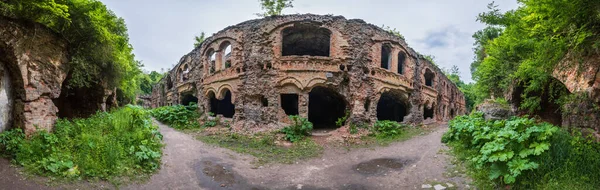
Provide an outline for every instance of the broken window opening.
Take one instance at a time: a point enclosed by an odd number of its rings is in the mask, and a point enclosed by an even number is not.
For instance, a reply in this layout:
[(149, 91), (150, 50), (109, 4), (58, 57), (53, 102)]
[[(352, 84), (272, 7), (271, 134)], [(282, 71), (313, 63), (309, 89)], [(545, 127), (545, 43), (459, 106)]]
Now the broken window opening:
[(268, 99), (266, 97), (262, 96), (261, 97), (261, 102), (263, 107), (267, 107), (268, 105)]
[(424, 75), (425, 81), (425, 85), (428, 86), (432, 87), (433, 86), (433, 82), (435, 75), (430, 69), (426, 69), (426, 71)]
[(298, 115), (299, 113), (298, 104), (299, 106), (299, 98), (298, 94), (282, 94), (280, 95), (281, 101), (281, 106), (284, 111), (286, 115)]
[(226, 42), (221, 45), (222, 46), (222, 50), (223, 52), (221, 60), (222, 60), (222, 65), (223, 63), (222, 69), (226, 69), (230, 67), (231, 67), (231, 59), (230, 61), (232, 51), (232, 47), (230, 43), (228, 42)]
[(429, 119), (429, 118), (433, 119), (434, 115), (434, 106), (430, 107), (432, 108), (427, 108), (427, 106), (424, 106), (424, 108), (423, 115), (424, 119)]
[(404, 116), (408, 115), (409, 109), (408, 105), (404, 99), (403, 101), (402, 95), (398, 92), (388, 92), (384, 92), (381, 96), (377, 105), (377, 120), (386, 120), (400, 122), (404, 121)]
[(391, 59), (390, 53), (391, 55), (392, 48), (389, 44), (385, 44), (382, 46), (381, 55), (381, 68), (388, 69), (389, 71), (390, 67)]
[(282, 32), (282, 56), (298, 55), (300, 56), (304, 55), (313, 56), (330, 56), (330, 39), (331, 33), (328, 29), (322, 28), (319, 25), (307, 23), (298, 23), (291, 27), (285, 28)]
[(309, 94), (309, 110), (308, 117), (309, 121), (313, 123), (315, 129), (322, 128), (336, 128), (336, 123), (337, 119), (345, 116), (346, 107), (346, 103), (343, 96), (331, 89), (324, 87), (314, 87)]
[(398, 55), (398, 64), (397, 73), (402, 74), (404, 74), (404, 67), (406, 58), (406, 54), (404, 52), (400, 52)]

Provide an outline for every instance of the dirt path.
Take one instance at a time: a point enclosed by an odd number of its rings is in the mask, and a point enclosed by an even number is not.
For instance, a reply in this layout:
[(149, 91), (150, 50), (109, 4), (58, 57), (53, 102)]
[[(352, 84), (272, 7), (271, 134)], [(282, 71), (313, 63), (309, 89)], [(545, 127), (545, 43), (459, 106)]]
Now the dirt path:
[(447, 148), (440, 143), (441, 136), (446, 129), (445, 125), (438, 127), (431, 133), (385, 147), (354, 149), (350, 151), (328, 148), (322, 157), (299, 162), (295, 164), (277, 164), (261, 167), (257, 167), (251, 164), (253, 157), (236, 153), (227, 149), (205, 144), (184, 133), (179, 132), (164, 125), (159, 124), (166, 145), (164, 152), (162, 169), (145, 184), (132, 184), (124, 189), (275, 189), (421, 189), (421, 184), (429, 184), (433, 181), (440, 182), (450, 182), (462, 188), (464, 181), (460, 178), (447, 179), (442, 174), (446, 172), (447, 156), (439, 151)]
[[(415, 137), (409, 140), (392, 144), (386, 147), (379, 147), (355, 149), (348, 151), (341, 148), (326, 148), (323, 157), (303, 161), (293, 164), (276, 164), (258, 167), (252, 164), (254, 157), (236, 153), (230, 150), (205, 144), (195, 139), (190, 135), (180, 132), (159, 123), (160, 130), (163, 135), (165, 144), (162, 168), (158, 173), (152, 176), (150, 180), (141, 184), (132, 184), (120, 187), (124, 189), (262, 189), (421, 189), (421, 185), (436, 182), (450, 182), (457, 185), (459, 189), (464, 189), (464, 180), (460, 178), (453, 178), (449, 179), (444, 177), (448, 163), (447, 156), (439, 151), (447, 148), (440, 143), (441, 134), (446, 131), (446, 126), (440, 126), (427, 135)], [(43, 180), (25, 179), (18, 169), (11, 167), (7, 160), (0, 160), (0, 189), (97, 189), (110, 188), (111, 185), (103, 183), (90, 185), (84, 182), (80, 184), (64, 184), (57, 187), (48, 187), (43, 184)]]

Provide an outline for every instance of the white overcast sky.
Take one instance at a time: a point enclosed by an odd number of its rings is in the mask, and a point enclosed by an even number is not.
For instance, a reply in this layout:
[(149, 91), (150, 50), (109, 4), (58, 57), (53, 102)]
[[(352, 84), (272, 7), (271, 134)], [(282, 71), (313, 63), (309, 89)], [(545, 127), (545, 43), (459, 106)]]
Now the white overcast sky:
[[(404, 35), (410, 47), (423, 54), (434, 55), (438, 64), (442, 67), (449, 68), (453, 65), (457, 65), (460, 70), (462, 80), (472, 82), (469, 67), (473, 59), (473, 43), (472, 34), (484, 26), (476, 21), (476, 14), (487, 11), (487, 6), (492, 0), (316, 0), (293, 0), (294, 7), (284, 10), (284, 14), (308, 13), (341, 15), (348, 19), (358, 18), (379, 26), (384, 25), (395, 28)], [(130, 42), (133, 46), (136, 58), (142, 61), (147, 71), (164, 69), (168, 70), (184, 55), (188, 53), (193, 49), (194, 37), (203, 31), (209, 36), (228, 26), (237, 24), (244, 21), (257, 18), (254, 14), (261, 12), (258, 0), (106, 0), (102, 0), (108, 7), (125, 20), (129, 30)], [(517, 0), (495, 0), (503, 12), (517, 7)]]

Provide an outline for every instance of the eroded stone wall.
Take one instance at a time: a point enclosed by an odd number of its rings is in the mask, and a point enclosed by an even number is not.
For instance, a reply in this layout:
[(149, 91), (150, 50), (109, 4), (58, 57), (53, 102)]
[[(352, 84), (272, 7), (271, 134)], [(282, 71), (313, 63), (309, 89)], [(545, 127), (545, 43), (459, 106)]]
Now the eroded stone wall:
[[(58, 109), (52, 101), (60, 95), (62, 82), (65, 78), (68, 69), (66, 65), (67, 61), (67, 45), (65, 41), (57, 35), (41, 25), (2, 17), (0, 17), (0, 62), (3, 68), (1, 81), (3, 90), (1, 91), (0, 100), (3, 104), (4, 108), (0, 110), (2, 117), (9, 115), (13, 119), (12, 123), (12, 127), (22, 127), (28, 135), (37, 129), (50, 130), (58, 117), (57, 115)], [(13, 105), (3, 103), (8, 101), (4, 99), (5, 94), (8, 100), (12, 99)], [(6, 110), (12, 110), (12, 113)]]
[[(180, 104), (185, 94), (194, 93), (198, 99), (199, 110), (204, 113), (215, 112), (228, 115), (233, 108), (234, 113), (231, 118), (235, 130), (265, 130), (277, 128), (288, 122), (287, 115), (293, 113), (330, 126), (332, 121), (325, 121), (310, 115), (311, 111), (329, 110), (339, 117), (341, 108), (349, 114), (349, 121), (372, 123), (379, 119), (391, 118), (403, 122), (416, 124), (426, 122), (446, 121), (455, 116), (466, 113), (464, 96), (458, 89), (439, 69), (409, 47), (404, 40), (375, 26), (358, 19), (348, 20), (340, 16), (296, 15), (277, 16), (247, 21), (234, 26), (230, 26), (206, 39), (203, 44), (184, 57), (152, 91), (152, 107)], [(383, 101), (392, 101), (393, 106), (387, 106), (380, 101), (382, 94), (393, 95)], [(392, 112), (395, 114), (381, 114), (385, 112)]]

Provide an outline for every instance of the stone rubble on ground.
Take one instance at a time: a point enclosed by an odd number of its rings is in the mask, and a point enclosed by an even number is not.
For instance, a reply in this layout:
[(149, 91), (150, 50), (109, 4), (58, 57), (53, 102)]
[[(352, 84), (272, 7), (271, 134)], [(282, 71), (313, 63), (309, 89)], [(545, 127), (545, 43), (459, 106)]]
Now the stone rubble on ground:
[(437, 184), (439, 185), (435, 185), (434, 188), (436, 190), (445, 190), (446, 188), (447, 187)]

